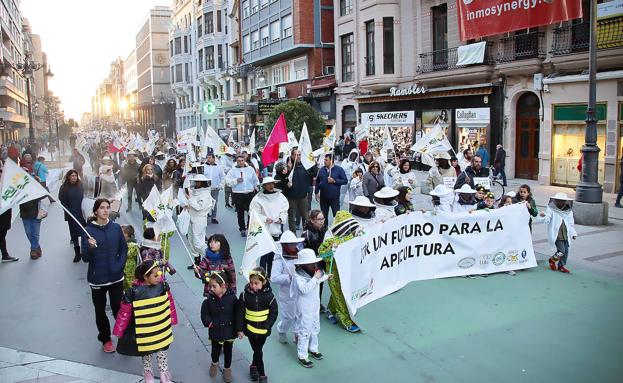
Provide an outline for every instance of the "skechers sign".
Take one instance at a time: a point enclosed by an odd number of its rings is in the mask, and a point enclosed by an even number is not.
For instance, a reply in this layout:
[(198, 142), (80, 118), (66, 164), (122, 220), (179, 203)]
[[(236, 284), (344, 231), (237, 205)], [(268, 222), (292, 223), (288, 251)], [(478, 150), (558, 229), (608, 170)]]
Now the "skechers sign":
[(361, 122), (367, 122), (369, 126), (379, 126), (394, 125), (405, 126), (414, 124), (414, 111), (398, 111), (394, 112), (386, 112), (364, 113), (361, 114)]

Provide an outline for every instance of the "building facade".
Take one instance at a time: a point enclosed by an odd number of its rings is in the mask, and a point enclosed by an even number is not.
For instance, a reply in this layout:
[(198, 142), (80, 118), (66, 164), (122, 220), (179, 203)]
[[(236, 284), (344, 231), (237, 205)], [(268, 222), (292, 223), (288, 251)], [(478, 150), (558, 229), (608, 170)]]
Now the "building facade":
[[(537, 179), (544, 184), (574, 186), (579, 180), (577, 165), (583, 138), (585, 111), (588, 98), (587, 76), (582, 74), (588, 69), (588, 0), (583, 0), (584, 18), (470, 41), (461, 41), (459, 37), (457, 4), (453, 2), (434, 0), (363, 2), (351, 0), (335, 0), (336, 31), (337, 121), (343, 132), (367, 121), (376, 133), (385, 125), (394, 127), (392, 135), (399, 148), (405, 148), (437, 123), (446, 128), (447, 135), (457, 153), (466, 148), (478, 149), (480, 136), (486, 137), (486, 146), (493, 157), (497, 144), (502, 144), (507, 151), (506, 172), (510, 177)], [(608, 193), (618, 188), (618, 160), (621, 156), (623, 143), (621, 128), (621, 70), (623, 66), (623, 15), (598, 16), (598, 118), (598, 143), (601, 149), (599, 179)], [(482, 61), (463, 65), (464, 51), (482, 49)]]

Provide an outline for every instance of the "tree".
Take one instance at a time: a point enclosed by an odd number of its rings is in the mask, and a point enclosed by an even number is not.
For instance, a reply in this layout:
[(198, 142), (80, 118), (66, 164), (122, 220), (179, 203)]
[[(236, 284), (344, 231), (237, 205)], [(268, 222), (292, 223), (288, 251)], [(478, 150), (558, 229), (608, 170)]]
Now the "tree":
[[(293, 131), (298, 141), (304, 122), (306, 123), (312, 144), (313, 149), (320, 147), (322, 139), (325, 135), (325, 124), (317, 111), (312, 108), (310, 104), (297, 100), (292, 100), (279, 104), (265, 119), (265, 127), (271, 131), (280, 115), (283, 111), (286, 122), (288, 132)], [(270, 132), (266, 134), (270, 135)]]

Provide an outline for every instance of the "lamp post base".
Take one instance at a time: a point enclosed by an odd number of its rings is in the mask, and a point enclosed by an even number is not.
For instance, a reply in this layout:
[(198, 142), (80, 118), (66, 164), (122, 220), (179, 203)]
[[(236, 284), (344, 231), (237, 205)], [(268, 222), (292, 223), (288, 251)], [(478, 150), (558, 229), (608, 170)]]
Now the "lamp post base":
[(574, 220), (576, 224), (591, 226), (599, 226), (608, 224), (608, 216), (609, 206), (607, 202), (593, 203), (589, 203), (574, 201), (573, 204), (573, 208)]

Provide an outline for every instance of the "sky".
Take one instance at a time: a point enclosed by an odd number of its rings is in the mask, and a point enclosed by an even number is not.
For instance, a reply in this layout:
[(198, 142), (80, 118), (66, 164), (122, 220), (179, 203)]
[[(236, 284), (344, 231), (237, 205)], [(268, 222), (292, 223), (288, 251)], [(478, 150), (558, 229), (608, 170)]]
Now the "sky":
[(146, 18), (149, 11), (153, 6), (162, 5), (169, 6), (172, 0), (22, 0), (21, 5), (22, 16), (28, 19), (33, 33), (40, 35), (42, 42), (42, 49), (47, 55), (50, 68), (54, 76), (49, 80), (50, 90), (60, 98), (67, 118), (74, 118), (79, 122), (83, 112), (90, 112), (91, 99), (97, 87), (109, 75), (110, 63), (120, 56), (124, 60), (135, 46), (135, 35)]

